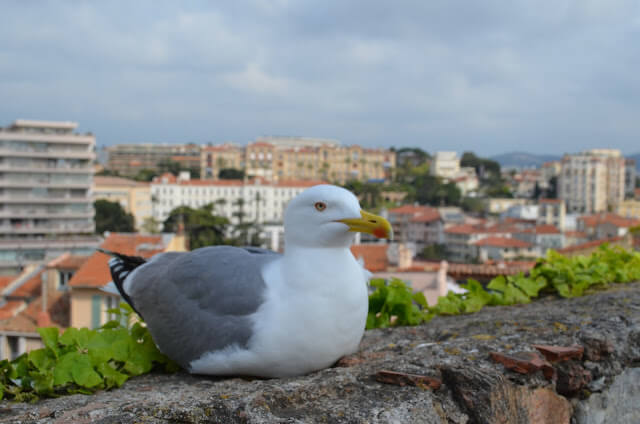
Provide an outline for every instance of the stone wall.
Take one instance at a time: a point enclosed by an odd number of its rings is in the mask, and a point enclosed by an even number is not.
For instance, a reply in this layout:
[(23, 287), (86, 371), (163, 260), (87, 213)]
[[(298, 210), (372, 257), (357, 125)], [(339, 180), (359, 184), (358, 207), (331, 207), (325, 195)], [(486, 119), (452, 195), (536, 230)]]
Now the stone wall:
[(301, 377), (277, 380), (231, 378), (223, 379), (192, 376), (182, 373), (172, 375), (152, 374), (133, 379), (119, 389), (89, 396), (79, 395), (44, 400), (34, 404), (1, 403), (0, 423), (32, 422), (81, 423), (144, 422), (321, 423), (640, 423), (640, 283), (612, 286), (610, 290), (574, 299), (546, 298), (528, 305), (487, 308), (478, 313), (464, 316), (439, 317), (422, 326), (367, 331), (358, 354), (340, 361), (335, 367)]

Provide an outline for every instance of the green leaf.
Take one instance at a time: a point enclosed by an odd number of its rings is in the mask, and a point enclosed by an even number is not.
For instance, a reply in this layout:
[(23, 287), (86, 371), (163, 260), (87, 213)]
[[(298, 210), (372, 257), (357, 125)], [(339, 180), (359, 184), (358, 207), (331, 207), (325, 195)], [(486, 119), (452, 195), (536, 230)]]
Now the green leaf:
[(539, 277), (535, 279), (525, 277), (523, 273), (520, 273), (514, 280), (514, 284), (525, 293), (530, 297), (537, 297), (540, 290), (544, 288), (547, 284), (546, 279)]
[(52, 351), (57, 358), (59, 354), (58, 341), (58, 337), (59, 331), (57, 327), (48, 327), (46, 328), (38, 328), (37, 330), (42, 340), (44, 345)]
[(28, 352), (28, 358), (29, 362), (37, 369), (41, 371), (48, 370), (52, 370), (55, 365), (55, 358), (49, 349), (38, 349)]
[(81, 355), (77, 351), (73, 351), (65, 354), (59, 358), (58, 362), (55, 367), (53, 377), (54, 375), (54, 386), (63, 386), (69, 383), (73, 382), (72, 370)]
[(123, 383), (127, 381), (129, 377), (113, 368), (110, 364), (105, 362), (98, 365), (97, 370), (103, 377), (107, 384), (107, 387), (120, 387)]
[(71, 370), (71, 374), (75, 383), (86, 388), (92, 388), (97, 386), (103, 382), (101, 377), (94, 369), (87, 355), (77, 354), (77, 360), (74, 367)]

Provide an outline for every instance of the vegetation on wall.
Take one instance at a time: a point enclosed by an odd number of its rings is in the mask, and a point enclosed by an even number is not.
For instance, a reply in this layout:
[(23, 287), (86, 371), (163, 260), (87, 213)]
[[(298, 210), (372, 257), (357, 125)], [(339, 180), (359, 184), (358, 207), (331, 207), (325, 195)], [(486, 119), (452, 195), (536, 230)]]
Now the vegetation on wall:
[(528, 303), (542, 295), (558, 295), (562, 297), (572, 297), (581, 296), (589, 291), (606, 287), (609, 283), (624, 283), (640, 280), (640, 252), (630, 252), (618, 246), (614, 247), (604, 245), (589, 256), (566, 257), (551, 250), (546, 257), (538, 260), (535, 266), (527, 276), (523, 273), (513, 276), (497, 276), (485, 288), (476, 280), (470, 279), (463, 287), (467, 293), (451, 293), (439, 298), (436, 305), (428, 306), (422, 294), (414, 294), (410, 288), (401, 281), (395, 279), (388, 282), (379, 279), (371, 281), (371, 285), (377, 289), (370, 295), (367, 329), (403, 325), (415, 325), (428, 321), (435, 315), (452, 315), (476, 312), (487, 306), (520, 304)]
[(175, 371), (180, 368), (172, 361), (160, 353), (143, 323), (133, 321), (130, 317), (132, 310), (128, 305), (122, 304), (120, 309), (108, 311), (118, 317), (96, 330), (69, 328), (60, 334), (59, 329), (54, 327), (38, 329), (45, 347), (25, 353), (11, 362), (6, 360), (0, 361), (0, 399), (7, 398), (16, 401), (34, 401), (41, 397), (55, 397), (60, 395), (81, 393), (88, 394), (101, 390), (120, 386), (131, 377), (150, 372), (155, 369), (170, 371)]
[[(39, 398), (78, 393), (88, 393), (120, 386), (130, 377), (156, 370), (175, 371), (179, 366), (159, 352), (144, 324), (131, 319), (132, 309), (123, 303), (120, 310), (109, 310), (118, 317), (96, 330), (69, 328), (61, 334), (57, 328), (40, 328), (39, 332), (45, 347), (24, 354), (12, 361), (0, 361), (0, 396), (17, 401), (33, 401)], [(367, 329), (404, 325), (417, 325), (428, 321), (436, 315), (454, 315), (479, 311), (486, 306), (519, 304), (528, 303), (543, 295), (558, 295), (564, 297), (577, 297), (612, 283), (623, 283), (640, 280), (640, 252), (630, 252), (618, 247), (609, 247), (604, 245), (590, 256), (565, 257), (551, 250), (546, 258), (540, 259), (528, 275), (500, 276), (494, 279), (485, 287), (471, 278), (464, 287), (467, 291), (461, 294), (450, 292), (438, 300), (437, 304), (429, 307), (423, 293), (415, 293), (402, 280), (394, 279), (388, 282), (381, 279), (373, 279), (370, 285), (376, 289), (369, 297), (369, 311), (367, 319)]]

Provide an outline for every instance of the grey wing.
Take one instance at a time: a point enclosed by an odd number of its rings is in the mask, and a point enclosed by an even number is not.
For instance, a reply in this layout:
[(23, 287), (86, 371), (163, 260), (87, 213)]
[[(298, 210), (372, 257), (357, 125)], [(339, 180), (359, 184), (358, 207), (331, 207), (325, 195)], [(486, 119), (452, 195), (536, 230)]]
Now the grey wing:
[(130, 283), (129, 294), (144, 317), (150, 332), (160, 350), (187, 369), (190, 362), (206, 353), (234, 345), (245, 348), (252, 334), (251, 316), (262, 303), (266, 286), (261, 274), (262, 266), (280, 256), (276, 254), (256, 254), (244, 249), (227, 246), (216, 246), (198, 249), (187, 253), (166, 253), (153, 258), (150, 262), (140, 267)]

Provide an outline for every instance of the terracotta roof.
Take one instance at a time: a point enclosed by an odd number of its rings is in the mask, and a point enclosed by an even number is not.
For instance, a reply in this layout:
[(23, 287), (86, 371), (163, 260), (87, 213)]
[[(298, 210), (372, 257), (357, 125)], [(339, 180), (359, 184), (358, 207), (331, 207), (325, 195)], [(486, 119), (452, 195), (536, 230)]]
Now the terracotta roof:
[(125, 186), (129, 187), (144, 186), (150, 184), (146, 182), (141, 182), (125, 178), (112, 176), (93, 176), (93, 186)]
[[(114, 251), (128, 255), (139, 256), (148, 258), (157, 253), (161, 252), (165, 249), (160, 246), (162, 242), (162, 236), (156, 235), (124, 234), (125, 233), (111, 233), (102, 244), (101, 247), (108, 250)], [(109, 256), (100, 252), (95, 252), (89, 258), (78, 270), (73, 276), (69, 282), (70, 287), (103, 287), (111, 281), (111, 277), (108, 265)], [(144, 244), (152, 249), (141, 249)]]
[(550, 224), (544, 224), (542, 225), (538, 225), (534, 227), (521, 230), (522, 231), (518, 231), (522, 233), (547, 234), (561, 234), (560, 230), (555, 226)]
[(577, 219), (584, 222), (584, 227), (594, 227), (600, 224), (607, 223), (613, 224), (614, 226), (621, 227), (631, 227), (640, 224), (640, 220), (632, 218), (626, 218), (616, 214), (612, 213), (601, 213), (599, 214), (589, 215), (580, 217)]
[(0, 276), (0, 290), (5, 288), (13, 281), (20, 276), (18, 275), (14, 275), (10, 276)]
[(562, 200), (560, 199), (554, 199), (544, 198), (539, 200), (539, 203), (548, 203), (557, 204), (562, 202)]
[(269, 148), (273, 148), (276, 147), (272, 144), (264, 142), (253, 142), (255, 143), (251, 143), (246, 147), (250, 148), (261, 147)]
[(11, 297), (17, 297), (32, 298), (38, 296), (41, 290), (42, 281), (41, 277), (46, 268), (44, 268), (39, 272), (38, 272), (21, 285), (10, 294)]
[(606, 243), (611, 243), (618, 242), (624, 240), (624, 235), (615, 237), (590, 241), (556, 250), (560, 253), (569, 253), (589, 249), (599, 246)]
[(588, 235), (586, 233), (578, 231), (565, 231), (564, 233), (566, 237), (579, 238), (584, 238), (584, 239), (588, 238)]
[(388, 262), (387, 254), (388, 244), (359, 244), (351, 246), (351, 251), (356, 259), (363, 258), (365, 268), (371, 272), (385, 271), (388, 267), (389, 263)]
[(69, 253), (65, 253), (47, 264), (47, 268), (51, 268), (69, 270), (77, 270), (88, 260), (89, 256), (72, 255)]
[(440, 219), (440, 215), (439, 211), (435, 208), (430, 207), (426, 206), (412, 205), (404, 205), (397, 208), (390, 209), (388, 214), (401, 215), (408, 215), (412, 216), (410, 222), (431, 222)]
[(23, 300), (10, 300), (0, 307), (0, 320), (8, 319), (16, 315), (20, 310), (20, 308), (24, 307), (25, 303)]
[[(21, 302), (14, 314), (0, 314), (0, 330), (29, 333), (37, 333), (37, 328), (43, 325), (39, 321), (42, 317), (42, 297), (40, 296), (28, 304)], [(62, 292), (56, 291), (49, 294), (47, 301), (46, 326), (67, 327), (70, 325), (70, 317), (69, 292)], [(11, 301), (4, 306), (7, 307)]]
[(487, 237), (471, 243), (472, 244), (478, 246), (502, 247), (527, 248), (532, 247), (532, 244), (518, 239), (513, 238), (499, 237)]
[(478, 232), (478, 229), (474, 226), (470, 224), (462, 224), (460, 225), (456, 225), (446, 228), (445, 231), (446, 233), (459, 234), (474, 234)]

